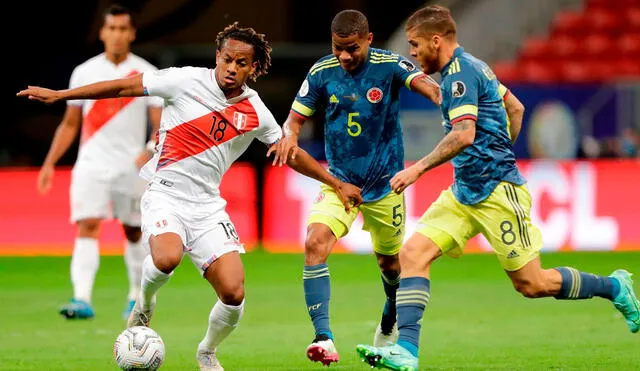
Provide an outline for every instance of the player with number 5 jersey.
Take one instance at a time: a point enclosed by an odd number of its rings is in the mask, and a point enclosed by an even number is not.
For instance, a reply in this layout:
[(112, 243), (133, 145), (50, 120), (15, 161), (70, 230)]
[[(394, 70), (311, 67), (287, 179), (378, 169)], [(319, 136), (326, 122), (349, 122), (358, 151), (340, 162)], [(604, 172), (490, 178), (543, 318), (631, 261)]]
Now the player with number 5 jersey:
[(402, 244), (405, 230), (405, 209), (403, 196), (390, 191), (389, 179), (404, 167), (404, 155), (402, 130), (399, 118), (399, 89), (408, 88), (439, 104), (439, 87), (406, 58), (389, 51), (370, 47), (373, 37), (364, 14), (355, 10), (344, 10), (334, 17), (331, 27), (333, 53), (320, 59), (311, 67), (294, 101), (284, 128), (286, 135), (273, 162), (287, 163), (295, 168), (298, 132), (303, 123), (321, 107), (325, 107), (325, 150), (330, 172), (341, 180), (360, 187), (364, 204), (345, 210), (331, 189), (323, 185), (310, 212), (305, 249), (305, 263), (303, 277), (306, 304), (315, 329), (315, 338), (306, 350), (308, 358), (327, 365), (338, 360), (333, 333), (329, 325), (330, 280), (327, 258), (338, 239), (346, 235), (360, 211), (364, 219), (364, 229), (370, 233), (386, 297), (381, 320), (374, 336), (375, 342), (381, 344), (395, 338), (395, 291), (398, 285), (399, 273), (398, 252)]

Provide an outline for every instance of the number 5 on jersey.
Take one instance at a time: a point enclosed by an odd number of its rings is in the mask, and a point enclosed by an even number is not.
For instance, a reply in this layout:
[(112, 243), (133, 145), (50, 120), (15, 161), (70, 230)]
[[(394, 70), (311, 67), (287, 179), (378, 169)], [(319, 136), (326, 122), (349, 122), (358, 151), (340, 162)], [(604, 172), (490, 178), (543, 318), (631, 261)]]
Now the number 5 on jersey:
[(353, 137), (359, 136), (361, 133), (362, 129), (361, 125), (357, 122), (353, 120), (355, 116), (356, 117), (359, 116), (359, 112), (350, 112), (352, 113), (348, 113), (348, 119), (347, 126), (348, 126), (347, 130), (349, 135)]

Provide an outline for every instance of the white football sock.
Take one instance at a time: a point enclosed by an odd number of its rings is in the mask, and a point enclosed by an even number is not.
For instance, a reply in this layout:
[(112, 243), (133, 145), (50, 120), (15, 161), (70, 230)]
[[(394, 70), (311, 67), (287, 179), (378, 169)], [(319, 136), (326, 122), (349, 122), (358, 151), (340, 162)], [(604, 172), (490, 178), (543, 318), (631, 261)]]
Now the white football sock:
[(148, 252), (144, 245), (140, 241), (136, 242), (132, 242), (127, 240), (125, 244), (124, 259), (129, 281), (129, 287), (128, 300), (134, 300), (138, 297), (140, 290), (142, 275), (142, 268), (143, 262), (148, 253)]
[(74, 294), (74, 299), (86, 301), (87, 303), (91, 303), (92, 292), (96, 274), (99, 267), (99, 249), (98, 240), (93, 238), (77, 237), (75, 241), (70, 270)]
[(142, 273), (141, 296), (140, 294), (142, 310), (147, 310), (150, 308), (153, 298), (156, 293), (169, 279), (172, 273), (171, 274), (167, 274), (159, 270), (154, 264), (151, 255), (147, 255), (144, 260)]
[(204, 338), (200, 343), (198, 349), (211, 351), (215, 350), (218, 346), (238, 325), (243, 314), (244, 306), (244, 300), (237, 306), (227, 305), (218, 300), (212, 309), (209, 316), (209, 325)]

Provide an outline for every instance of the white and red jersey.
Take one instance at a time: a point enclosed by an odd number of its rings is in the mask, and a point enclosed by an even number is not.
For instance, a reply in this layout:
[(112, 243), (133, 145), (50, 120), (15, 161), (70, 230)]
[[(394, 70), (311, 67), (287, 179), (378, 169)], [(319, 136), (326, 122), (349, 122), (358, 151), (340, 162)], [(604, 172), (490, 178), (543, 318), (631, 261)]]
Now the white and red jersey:
[[(95, 100), (74, 100), (68, 101), (69, 105), (82, 107), (83, 117), (80, 146), (76, 163), (119, 173), (131, 170), (134, 166), (135, 160), (144, 148), (146, 142), (148, 106), (162, 107), (163, 103), (161, 98), (143, 97), (124, 97), (118, 98)], [(101, 81), (123, 78), (150, 71), (157, 71), (156, 67), (140, 57), (130, 53), (124, 61), (117, 65), (107, 59), (106, 55), (102, 53), (86, 61), (75, 68), (70, 78), (70, 88), (73, 88)]]
[(231, 165), (248, 147), (254, 138), (268, 145), (276, 143), (282, 137), (282, 131), (272, 114), (262, 101), (256, 92), (245, 85), (241, 95), (228, 100), (216, 81), (214, 69), (191, 67), (165, 69), (143, 75), (143, 84), (148, 95), (159, 96), (165, 98), (165, 106), (162, 113), (158, 150), (153, 159), (149, 161), (141, 171), (141, 176), (149, 181), (149, 189), (163, 192), (184, 200), (195, 202), (220, 202), (219, 206), (223, 208), (225, 203), (219, 196), (219, 185), (224, 174)]

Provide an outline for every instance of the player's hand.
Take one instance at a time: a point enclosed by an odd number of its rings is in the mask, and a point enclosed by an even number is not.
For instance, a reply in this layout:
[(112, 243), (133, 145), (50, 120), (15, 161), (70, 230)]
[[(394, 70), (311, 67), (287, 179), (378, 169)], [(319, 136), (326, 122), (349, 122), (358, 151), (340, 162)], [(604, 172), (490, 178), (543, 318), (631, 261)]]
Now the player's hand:
[(153, 156), (153, 152), (145, 149), (138, 155), (135, 161), (135, 164), (138, 169), (141, 169)]
[(17, 93), (17, 96), (26, 97), (30, 100), (34, 100), (49, 104), (54, 103), (60, 100), (61, 96), (60, 92), (53, 90), (35, 86), (28, 86), (28, 88), (23, 90)]
[(363, 200), (361, 194), (361, 189), (350, 183), (340, 182), (340, 183), (335, 190), (337, 194), (344, 206), (347, 213), (349, 213), (352, 207), (356, 207), (362, 204)]
[(406, 188), (417, 181), (421, 174), (421, 170), (416, 167), (416, 165), (413, 165), (401, 171), (394, 175), (390, 181), (390, 184), (393, 191), (398, 194), (402, 193)]
[(50, 165), (43, 165), (40, 170), (37, 180), (37, 187), (38, 191), (42, 196), (48, 193), (52, 187), (53, 181), (54, 171), (55, 173), (54, 167)]
[(282, 138), (277, 144), (270, 147), (267, 153), (268, 158), (272, 153), (276, 153), (275, 154), (272, 164), (274, 166), (276, 165), (281, 166), (287, 163), (288, 158), (295, 159), (298, 147), (298, 137), (295, 135), (290, 135)]

